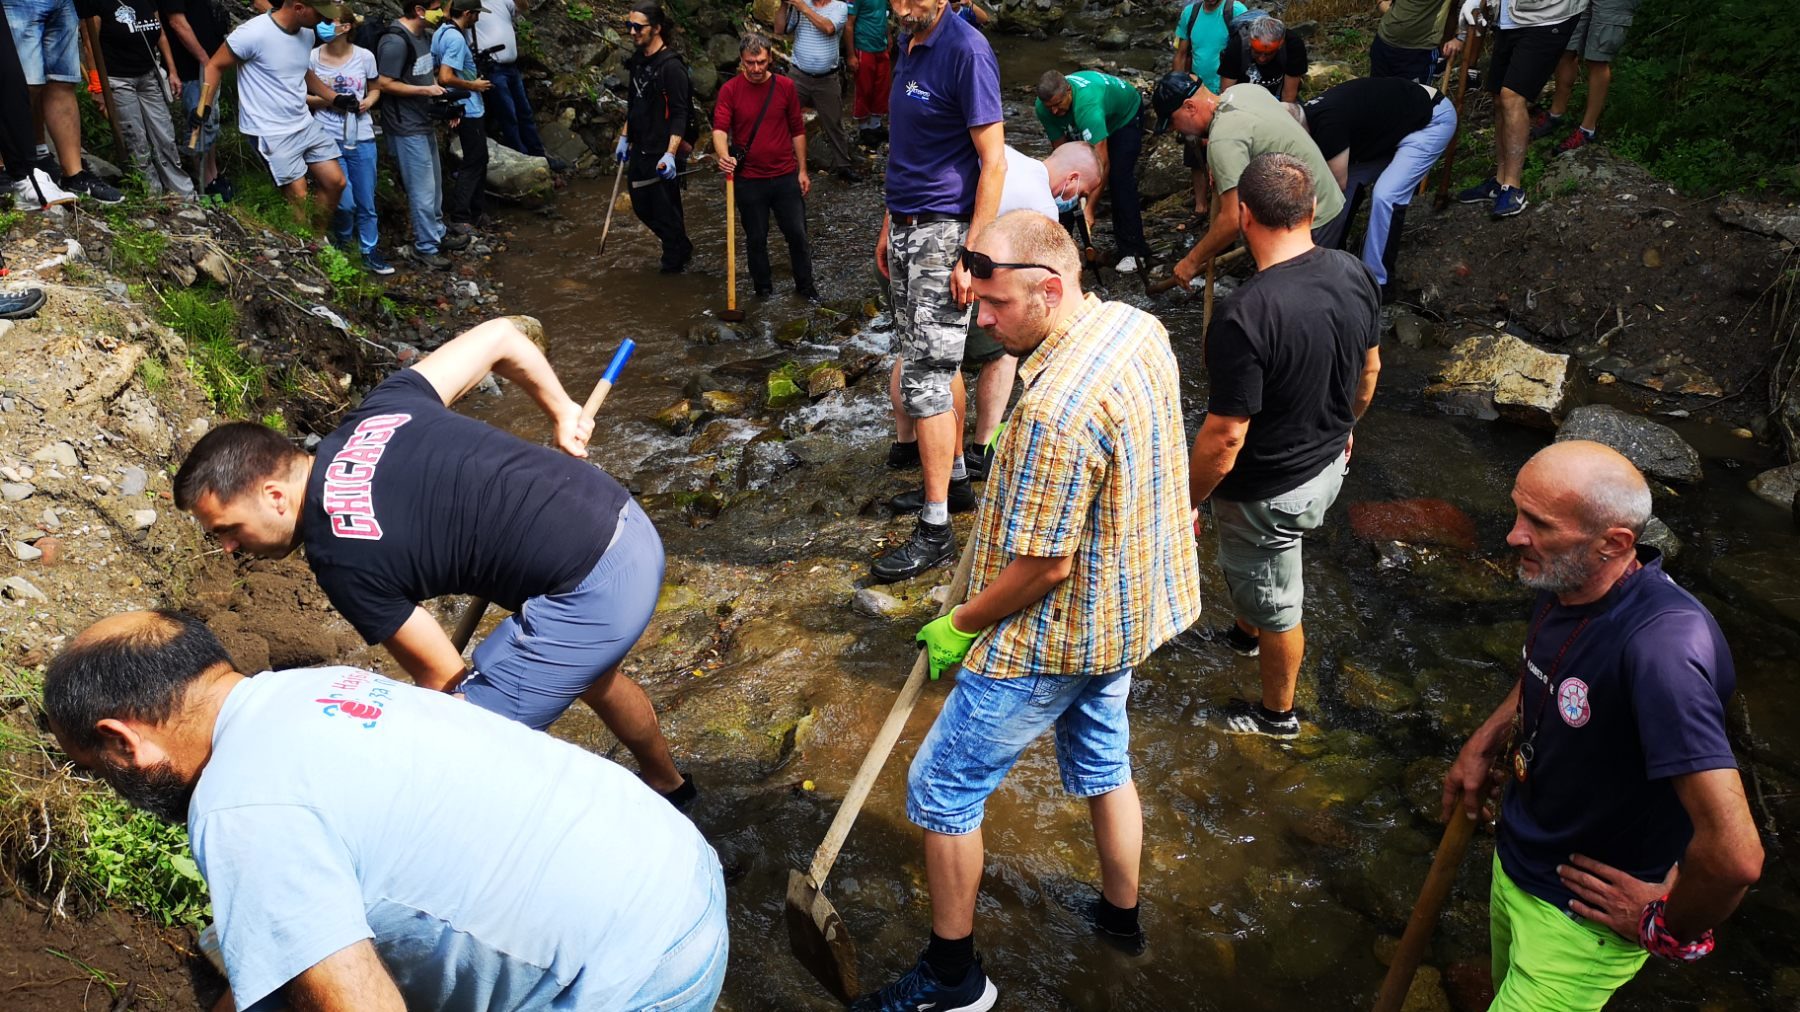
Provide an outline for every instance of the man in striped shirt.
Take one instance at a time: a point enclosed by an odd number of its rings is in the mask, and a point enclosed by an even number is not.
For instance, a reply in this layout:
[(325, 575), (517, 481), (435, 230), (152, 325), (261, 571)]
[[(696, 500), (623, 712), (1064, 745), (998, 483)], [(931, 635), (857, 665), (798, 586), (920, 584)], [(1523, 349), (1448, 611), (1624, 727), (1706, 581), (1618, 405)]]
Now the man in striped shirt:
[(1076, 245), (1057, 222), (1033, 211), (1004, 214), (962, 254), (980, 301), (980, 320), (1020, 362), (1024, 391), (999, 445), (976, 526), (969, 600), (921, 630), (934, 674), (962, 667), (910, 770), (906, 815), (925, 830), (925, 856), (932, 903), (932, 936), (918, 967), (893, 984), (854, 1003), (852, 1009), (988, 1009), (998, 995), (974, 954), (973, 919), (984, 856), (980, 827), (986, 800), (1027, 745), (1053, 725), (1064, 790), (1089, 802), (1102, 872), (1092, 925), (1102, 938), (1132, 953), (1145, 945), (1136, 917), (1142, 816), (1129, 765), (1126, 706), (1132, 670), (1156, 648), (1195, 622), (1200, 612), (1198, 573), (1192, 538), (1177, 365), (1163, 326), (1148, 313), (1081, 293)]
[(829, 160), (824, 168), (846, 182), (853, 182), (860, 178), (854, 170), (843, 123), (842, 92), (839, 70), (841, 53), (845, 46), (846, 35), (843, 31), (849, 15), (849, 6), (842, 0), (788, 0), (789, 13), (778, 22), (793, 40), (793, 78), (802, 106), (815, 109), (826, 156)]

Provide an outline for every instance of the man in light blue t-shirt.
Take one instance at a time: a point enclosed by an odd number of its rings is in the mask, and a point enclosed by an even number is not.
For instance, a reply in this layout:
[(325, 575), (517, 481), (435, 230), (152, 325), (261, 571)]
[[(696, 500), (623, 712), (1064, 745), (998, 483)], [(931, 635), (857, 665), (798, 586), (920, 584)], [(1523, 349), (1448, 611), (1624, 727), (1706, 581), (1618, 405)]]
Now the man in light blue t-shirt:
[(720, 990), (728, 955), (723, 882), (717, 857), (692, 824), (628, 772), (592, 754), (453, 697), (345, 666), (241, 675), (205, 624), (182, 613), (162, 611), (115, 615), (88, 628), (49, 666), (43, 701), (53, 732), (70, 758), (100, 775), (133, 805), (188, 828), (195, 860), (208, 883), (234, 1007), (480, 1010), (710, 1009)]
[(483, 13), (482, 0), (452, 0), (448, 7), (449, 14), (433, 33), (430, 51), (437, 64), (437, 83), (462, 102), (462, 115), (453, 128), (460, 144), (461, 159), (452, 184), (445, 195), (444, 212), (453, 233), (468, 234), (483, 214), (482, 194), (488, 162), (484, 95), (493, 85), (481, 76), (467, 37)]
[(850, 11), (844, 0), (786, 0), (784, 13), (776, 20), (782, 34), (791, 36), (793, 49), (791, 68), (801, 106), (815, 108), (826, 161), (823, 168), (846, 182), (854, 182), (861, 178), (854, 168), (843, 123), (842, 93), (839, 70), (842, 52), (847, 48), (847, 34), (844, 30)]

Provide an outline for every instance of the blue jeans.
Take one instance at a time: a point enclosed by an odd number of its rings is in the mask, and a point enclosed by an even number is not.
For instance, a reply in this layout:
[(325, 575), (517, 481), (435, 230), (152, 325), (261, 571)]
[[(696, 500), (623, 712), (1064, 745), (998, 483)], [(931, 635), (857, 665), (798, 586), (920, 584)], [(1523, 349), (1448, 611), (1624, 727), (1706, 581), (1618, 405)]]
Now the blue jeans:
[(1351, 166), (1347, 176), (1347, 190), (1353, 195), (1361, 185), (1371, 185), (1371, 205), (1360, 259), (1374, 274), (1378, 285), (1386, 285), (1390, 279), (1384, 257), (1396, 208), (1408, 206), (1418, 186), (1446, 148), (1457, 129), (1457, 118), (1453, 103), (1443, 98), (1433, 106), (1431, 119), (1426, 126), (1405, 136), (1400, 142), (1391, 160), (1386, 163), (1367, 163)]
[(704, 853), (710, 864), (707, 878), (710, 894), (706, 910), (699, 922), (660, 958), (650, 978), (623, 1006), (633, 1012), (710, 1012), (720, 995), (728, 961), (729, 944), (722, 870), (714, 852), (708, 847)]
[(389, 148), (397, 164), (407, 197), (413, 233), (414, 247), (419, 253), (436, 254), (446, 231), (442, 216), (443, 183), (440, 157), (435, 133), (400, 135), (388, 133)]
[(4, 0), (3, 6), (16, 52), (28, 85), (35, 87), (51, 82), (76, 83), (83, 80), (80, 63), (80, 31), (74, 0)]
[(488, 76), (493, 86), (484, 96), (487, 108), (487, 115), (498, 128), (502, 141), (506, 146), (533, 156), (544, 156), (545, 150), (535, 125), (534, 114), (526, 93), (521, 72), (516, 63), (496, 64)]
[(906, 807), (909, 820), (930, 832), (962, 836), (980, 827), (986, 801), (1025, 748), (1048, 728), (1055, 726), (1055, 745), (1064, 791), (1081, 798), (1105, 794), (1131, 782), (1127, 708), (1131, 668), (1101, 675), (1039, 676), (997, 679), (959, 668), (955, 683), (910, 768)]
[(359, 141), (355, 148), (344, 150), (340, 141), (341, 163), (349, 184), (344, 191), (331, 223), (332, 234), (341, 241), (348, 241), (354, 231), (362, 253), (366, 255), (376, 251), (379, 241), (377, 214), (375, 205), (377, 162), (376, 141), (372, 138)]

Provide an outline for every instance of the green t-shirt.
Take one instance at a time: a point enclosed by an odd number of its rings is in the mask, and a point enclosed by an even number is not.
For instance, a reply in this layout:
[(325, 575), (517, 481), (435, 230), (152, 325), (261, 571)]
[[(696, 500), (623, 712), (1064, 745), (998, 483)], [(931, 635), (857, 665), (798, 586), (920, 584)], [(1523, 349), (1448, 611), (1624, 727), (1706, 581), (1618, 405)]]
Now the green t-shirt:
[(1233, 190), (1252, 158), (1270, 152), (1288, 153), (1305, 163), (1314, 178), (1316, 196), (1315, 227), (1332, 221), (1344, 207), (1344, 197), (1316, 143), (1286, 109), (1263, 86), (1246, 82), (1225, 90), (1208, 131), (1207, 157), (1217, 192)]
[(1042, 100), (1035, 101), (1036, 115), (1052, 142), (1066, 139), (1095, 144), (1105, 140), (1114, 132), (1137, 120), (1142, 98), (1136, 87), (1116, 77), (1096, 71), (1079, 71), (1066, 76), (1073, 96), (1069, 114), (1062, 116), (1053, 115)]
[(1378, 36), (1390, 46), (1405, 49), (1420, 49), (1435, 48), (1441, 39), (1447, 13), (1454, 0), (1394, 0), (1393, 5), (1378, 23)]
[(856, 20), (853, 42), (858, 52), (884, 52), (889, 46), (888, 34), (889, 0), (853, 0), (850, 13)]

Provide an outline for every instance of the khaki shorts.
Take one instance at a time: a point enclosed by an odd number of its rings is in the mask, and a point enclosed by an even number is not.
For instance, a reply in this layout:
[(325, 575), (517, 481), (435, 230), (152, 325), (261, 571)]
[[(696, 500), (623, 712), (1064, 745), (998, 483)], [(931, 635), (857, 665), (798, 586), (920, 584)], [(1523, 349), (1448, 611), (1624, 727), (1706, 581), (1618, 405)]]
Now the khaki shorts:
[(1225, 578), (1236, 616), (1258, 629), (1277, 633), (1291, 630), (1301, 623), (1303, 596), (1301, 540), (1305, 533), (1318, 528), (1339, 493), (1348, 466), (1342, 455), (1333, 457), (1322, 471), (1295, 488), (1263, 501), (1238, 502), (1212, 497), (1219, 544), (1218, 561)]
[(1579, 16), (1565, 51), (1579, 53), (1584, 60), (1591, 62), (1611, 62), (1621, 50), (1629, 27), (1632, 23), (1639, 0), (1592, 0), (1586, 10)]

